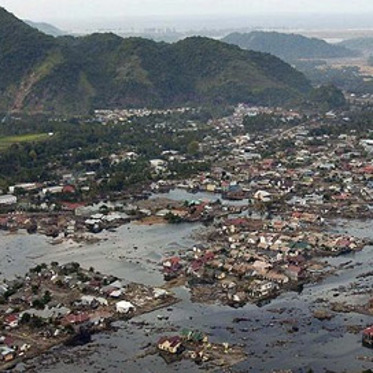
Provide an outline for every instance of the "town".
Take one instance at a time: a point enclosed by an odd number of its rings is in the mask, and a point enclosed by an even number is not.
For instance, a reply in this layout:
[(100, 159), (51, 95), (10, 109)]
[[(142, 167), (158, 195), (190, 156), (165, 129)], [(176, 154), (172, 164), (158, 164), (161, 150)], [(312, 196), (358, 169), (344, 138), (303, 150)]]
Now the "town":
[(159, 288), (152, 288), (118, 279), (112, 276), (103, 275), (92, 268), (88, 270), (82, 269), (78, 263), (69, 263), (62, 266), (55, 262), (50, 265), (42, 264), (31, 269), (24, 278), (2, 283), (0, 287), (1, 312), (0, 327), (0, 370), (7, 370), (14, 366), (22, 359), (28, 359), (46, 351), (52, 347), (63, 343), (73, 345), (89, 341), (92, 333), (105, 330), (110, 330), (111, 323), (115, 320), (122, 319), (127, 320), (137, 315), (174, 304), (177, 300), (166, 290)]
[[(88, 245), (101, 240), (101, 232), (114, 232), (124, 225), (155, 226), (160, 225), (203, 224), (204, 228), (199, 238), (200, 243), (186, 249), (165, 253), (158, 266), (165, 279), (164, 288), (153, 288), (137, 284), (128, 284), (90, 269), (85, 271), (77, 264), (38, 266), (30, 271), (21, 282), (6, 281), (1, 287), (3, 315), (2, 354), (3, 366), (12, 366), (21, 359), (38, 355), (53, 346), (73, 340), (85, 331), (108, 330), (112, 320), (131, 317), (178, 302), (170, 291), (182, 286), (187, 288), (194, 303), (221, 304), (238, 308), (250, 303), (260, 306), (287, 292), (301, 292), (305, 285), (319, 283), (342, 269), (324, 260), (359, 252), (372, 243), (372, 238), (332, 231), (336, 219), (358, 219), (367, 221), (373, 217), (373, 131), (363, 125), (361, 107), (349, 112), (328, 112), (322, 115), (308, 111), (241, 105), (219, 118), (212, 118), (201, 110), (185, 109), (149, 112), (96, 111), (95, 117), (81, 125), (82, 134), (106, 145), (94, 148), (81, 137), (79, 148), (73, 145), (56, 154), (52, 145), (57, 139), (68, 140), (58, 120), (48, 120), (39, 130), (54, 134), (36, 144), (15, 144), (29, 159), (35, 172), (43, 170), (45, 179), (20, 179), (26, 173), (18, 172), (2, 183), (0, 228), (14, 235), (19, 230), (47, 236), (50, 243), (57, 246), (69, 240)], [(219, 355), (230, 356), (218, 364), (230, 366), (246, 358), (244, 351), (236, 346), (209, 343), (201, 331), (184, 332), (179, 335), (164, 335), (146, 354), (160, 354), (169, 364), (184, 358), (205, 364), (216, 363)], [(313, 313), (317, 319), (328, 319), (331, 312), (356, 312), (372, 316), (372, 289), (361, 290), (358, 304), (332, 301)], [(372, 344), (369, 324), (359, 330), (365, 346)], [(42, 342), (36, 346), (32, 342), (42, 331)]]

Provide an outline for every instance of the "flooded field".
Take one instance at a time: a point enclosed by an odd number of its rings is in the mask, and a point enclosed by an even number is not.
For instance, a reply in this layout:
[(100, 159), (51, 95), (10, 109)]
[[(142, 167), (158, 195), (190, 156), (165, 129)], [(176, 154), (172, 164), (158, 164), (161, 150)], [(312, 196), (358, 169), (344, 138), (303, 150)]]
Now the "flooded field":
[[(146, 347), (156, 342), (160, 336), (187, 327), (199, 329), (207, 333), (214, 342), (224, 342), (243, 345), (248, 355), (247, 361), (232, 368), (232, 372), (267, 372), (276, 369), (291, 369), (295, 372), (304, 372), (311, 368), (316, 372), (359, 372), (372, 367), (373, 351), (362, 347), (360, 333), (351, 333), (354, 328), (360, 330), (373, 322), (372, 317), (353, 313), (334, 313), (330, 320), (319, 320), (313, 317), (314, 310), (326, 306), (330, 300), (352, 299), (352, 293), (359, 289), (371, 290), (373, 286), (373, 277), (358, 278), (362, 274), (371, 271), (373, 266), (373, 247), (368, 246), (361, 252), (327, 260), (333, 265), (341, 267), (336, 274), (320, 283), (306, 286), (301, 293), (287, 293), (260, 308), (251, 304), (239, 309), (216, 305), (205, 305), (192, 303), (186, 288), (176, 288), (176, 294), (182, 301), (171, 308), (158, 311), (132, 319), (129, 323), (119, 322), (114, 332), (95, 335), (91, 344), (73, 349), (60, 347), (39, 358), (18, 367), (17, 371), (62, 373), (67, 371), (82, 372), (198, 372), (201, 368), (190, 362), (185, 362), (168, 365), (157, 355), (140, 357)], [(164, 283), (159, 268), (159, 261), (167, 253), (191, 246), (194, 242), (193, 235), (206, 228), (198, 224), (139, 226), (132, 224), (120, 228), (115, 232), (100, 233), (101, 242), (85, 246), (67, 242), (52, 247), (43, 236), (30, 236), (23, 232), (15, 235), (0, 233), (0, 273), (7, 278), (23, 273), (31, 266), (38, 263), (56, 261), (61, 263), (75, 261), (86, 267), (93, 266), (98, 270), (132, 281), (155, 285)], [(339, 222), (333, 229), (363, 237), (373, 238), (372, 224), (368, 222), (357, 222), (346, 224)]]

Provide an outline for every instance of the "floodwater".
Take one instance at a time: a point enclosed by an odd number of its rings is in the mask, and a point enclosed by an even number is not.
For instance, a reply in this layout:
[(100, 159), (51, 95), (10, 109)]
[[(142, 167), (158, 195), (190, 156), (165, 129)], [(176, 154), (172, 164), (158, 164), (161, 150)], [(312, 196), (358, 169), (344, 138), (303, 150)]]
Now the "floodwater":
[[(91, 344), (75, 348), (59, 347), (41, 357), (18, 367), (18, 371), (25, 371), (45, 373), (116, 372), (144, 373), (173, 372), (200, 372), (200, 367), (189, 362), (168, 365), (157, 355), (141, 358), (137, 357), (149, 343), (155, 343), (160, 336), (185, 327), (199, 329), (210, 335), (212, 341), (244, 345), (248, 356), (246, 361), (232, 368), (232, 372), (269, 372), (275, 369), (291, 369), (295, 372), (305, 372), (311, 368), (316, 372), (360, 372), (373, 367), (373, 363), (360, 357), (373, 358), (373, 351), (361, 346), (361, 334), (352, 334), (347, 331), (347, 326), (358, 326), (362, 329), (373, 322), (372, 317), (352, 313), (335, 315), (330, 321), (320, 321), (312, 317), (312, 311), (327, 305), (325, 301), (350, 296), (349, 292), (343, 292), (341, 287), (347, 288), (353, 283), (372, 289), (373, 281), (372, 277), (356, 279), (358, 275), (371, 271), (373, 267), (373, 247), (366, 247), (362, 252), (328, 260), (331, 264), (338, 265), (349, 262), (349, 266), (321, 283), (307, 286), (301, 294), (287, 293), (261, 308), (250, 304), (238, 310), (225, 306), (196, 304), (191, 302), (187, 288), (178, 288), (175, 293), (182, 300), (170, 310), (165, 309), (137, 317), (129, 322), (119, 322), (116, 331), (95, 335)], [(92, 266), (104, 273), (109, 273), (128, 280), (155, 285), (162, 285), (162, 277), (159, 271), (159, 261), (163, 256), (194, 244), (193, 234), (200, 232), (204, 227), (198, 224), (164, 225), (143, 226), (131, 224), (122, 227), (113, 233), (102, 233), (97, 236), (103, 240), (99, 243), (90, 245), (80, 245), (69, 242), (54, 246), (50, 245), (45, 237), (36, 235), (30, 236), (25, 233), (11, 234), (0, 232), (0, 271), (4, 277), (11, 277), (17, 274), (22, 275), (31, 266), (38, 263), (56, 261), (62, 263), (76, 260), (84, 267)], [(343, 225), (340, 221), (337, 230), (373, 239), (373, 231), (371, 222)], [(234, 318), (244, 318), (248, 321), (233, 323)], [(169, 316), (169, 320), (158, 320), (158, 315)]]
[(160, 197), (160, 196), (166, 198), (177, 201), (196, 200), (207, 201), (211, 202), (216, 201), (219, 199), (223, 205), (238, 206), (248, 206), (248, 199), (238, 200), (239, 201), (229, 200), (223, 199), (221, 194), (219, 193), (201, 192), (191, 193), (186, 190), (179, 188), (175, 188), (166, 193), (160, 194), (153, 194), (150, 198), (152, 199)]

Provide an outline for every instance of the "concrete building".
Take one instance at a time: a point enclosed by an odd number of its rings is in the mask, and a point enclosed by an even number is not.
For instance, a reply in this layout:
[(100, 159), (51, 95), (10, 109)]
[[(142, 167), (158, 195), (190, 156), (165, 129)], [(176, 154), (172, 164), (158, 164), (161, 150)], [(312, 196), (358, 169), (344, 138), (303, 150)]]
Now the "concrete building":
[(12, 195), (1, 195), (0, 198), (0, 205), (9, 205), (16, 204), (17, 202), (17, 197)]

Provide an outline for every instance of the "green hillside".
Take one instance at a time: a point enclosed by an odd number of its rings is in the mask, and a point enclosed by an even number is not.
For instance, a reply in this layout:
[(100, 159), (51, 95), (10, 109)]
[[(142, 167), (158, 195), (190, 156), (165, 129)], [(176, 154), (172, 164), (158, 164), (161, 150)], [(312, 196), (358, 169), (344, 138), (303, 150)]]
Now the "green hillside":
[(280, 33), (276, 32), (266, 32), (256, 31), (249, 33), (234, 33), (230, 34), (223, 39), (224, 42), (236, 45), (244, 49), (253, 50), (272, 54), (286, 61), (291, 62), (298, 59), (340, 58), (343, 57), (350, 57), (356, 55), (356, 52), (350, 50), (343, 46), (329, 44), (322, 40), (314, 38), (308, 38), (301, 35)]
[(276, 57), (266, 54), (243, 50), (236, 46), (206, 38), (196, 37), (189, 38), (174, 44), (161, 43), (139, 38), (124, 39), (112, 34), (96, 34), (78, 38), (67, 36), (55, 38), (44, 34), (29, 26), (0, 7), (0, 111), (52, 112), (57, 113), (85, 113), (94, 108), (135, 107), (161, 107), (187, 104), (252, 102), (257, 103), (282, 103), (291, 99), (298, 98), (310, 90), (310, 85), (303, 75)]

